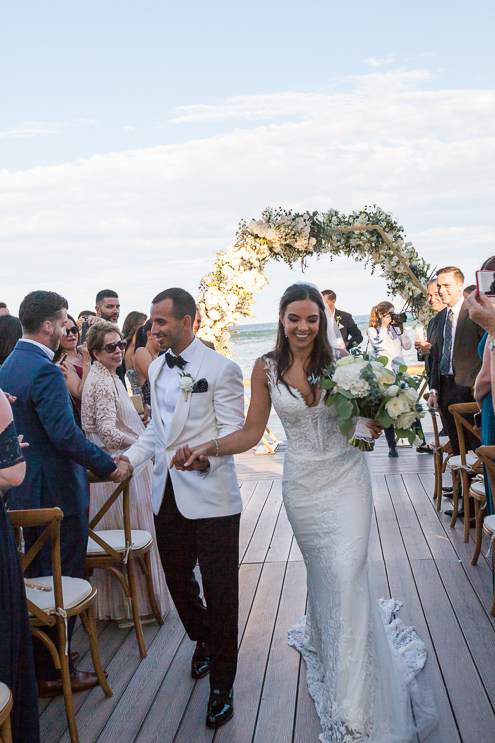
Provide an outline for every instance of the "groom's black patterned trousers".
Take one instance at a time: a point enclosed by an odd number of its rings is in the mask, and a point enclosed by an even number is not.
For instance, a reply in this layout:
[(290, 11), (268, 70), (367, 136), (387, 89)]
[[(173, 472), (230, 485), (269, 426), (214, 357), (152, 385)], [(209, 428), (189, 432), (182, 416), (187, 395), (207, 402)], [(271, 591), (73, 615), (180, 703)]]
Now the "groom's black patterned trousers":
[[(191, 640), (208, 642), (211, 656), (210, 688), (229, 689), (233, 686), (237, 664), (238, 607), (238, 566), (240, 513), (232, 516), (197, 519), (187, 519), (178, 511), (170, 476), (168, 476), (164, 496), (159, 513), (154, 517), (157, 543), (169, 590), (181, 620)], [(199, 563), (202, 579), (206, 608), (200, 596), (200, 588), (194, 575), (195, 563)]]

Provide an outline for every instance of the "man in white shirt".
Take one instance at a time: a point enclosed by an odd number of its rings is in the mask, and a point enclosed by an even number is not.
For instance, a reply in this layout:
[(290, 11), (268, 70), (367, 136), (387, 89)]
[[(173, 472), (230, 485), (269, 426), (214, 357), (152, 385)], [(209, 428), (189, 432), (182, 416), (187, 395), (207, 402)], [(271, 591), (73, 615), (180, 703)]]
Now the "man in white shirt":
[[(459, 455), (459, 443), (454, 418), (448, 409), (451, 404), (470, 402), (474, 402), (473, 387), (477, 375), (481, 367), (481, 360), (478, 354), (478, 345), (484, 334), (482, 328), (470, 319), (463, 295), (464, 276), (458, 267), (448, 266), (437, 271), (437, 283), (438, 293), (442, 301), (447, 306), (437, 315), (436, 332), (436, 340), (430, 351), (431, 365), (429, 407), (439, 408), (444, 427), (449, 437), (454, 454)], [(479, 445), (479, 441), (468, 440), (468, 448)]]
[[(244, 393), (242, 373), (238, 365), (203, 344), (192, 332), (196, 309), (193, 297), (182, 289), (174, 288), (160, 293), (153, 301), (151, 309), (152, 331), (164, 353), (149, 366), (152, 420), (139, 439), (125, 454), (135, 468), (154, 456), (152, 499), (158, 547), (171, 595), (189, 637), (197, 642), (191, 665), (191, 674), (196, 680), (210, 673), (210, 692), (206, 721), (208, 727), (217, 728), (233, 716), (233, 686), (237, 663), (239, 521), (242, 504), (232, 456), (214, 457), (205, 462), (196, 462), (195, 471), (168, 470), (177, 447), (197, 444), (212, 438), (219, 438), (242, 428), (244, 421)], [(194, 574), (197, 561), (200, 567), (206, 606), (200, 598), (200, 589)]]

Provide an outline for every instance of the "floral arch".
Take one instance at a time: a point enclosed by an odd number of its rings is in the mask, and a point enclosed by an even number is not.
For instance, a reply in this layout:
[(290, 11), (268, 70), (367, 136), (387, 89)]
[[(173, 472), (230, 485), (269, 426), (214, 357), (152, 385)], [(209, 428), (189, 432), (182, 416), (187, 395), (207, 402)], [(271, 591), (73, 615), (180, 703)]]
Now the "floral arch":
[(236, 235), (237, 241), (225, 251), (218, 252), (211, 272), (204, 276), (199, 285), (198, 305), (203, 319), (199, 335), (215, 344), (216, 350), (230, 356), (230, 333), (240, 316), (250, 317), (254, 293), (268, 283), (263, 272), (268, 259), (282, 260), (290, 266), (301, 259), (303, 267), (310, 255), (349, 256), (370, 266), (372, 274), (378, 267), (386, 279), (389, 295), (402, 297), (408, 310), (415, 316), (420, 324), (425, 324), (431, 316), (426, 299), (426, 286), (431, 274), (431, 268), (418, 254), (410, 242), (406, 242), (403, 227), (398, 224), (391, 215), (375, 205), (346, 216), (335, 210), (300, 214), (280, 209), (265, 208), (261, 220), (241, 221)]

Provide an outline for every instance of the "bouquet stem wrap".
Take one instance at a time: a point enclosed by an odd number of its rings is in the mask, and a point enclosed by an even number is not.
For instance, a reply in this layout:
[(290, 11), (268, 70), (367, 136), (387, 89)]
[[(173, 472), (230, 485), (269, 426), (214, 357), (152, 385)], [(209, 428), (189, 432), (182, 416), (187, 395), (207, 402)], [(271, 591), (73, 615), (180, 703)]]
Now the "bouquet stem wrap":
[(367, 424), (370, 419), (362, 417), (357, 418), (354, 434), (349, 441), (349, 443), (360, 450), (369, 452), (374, 450), (375, 443)]

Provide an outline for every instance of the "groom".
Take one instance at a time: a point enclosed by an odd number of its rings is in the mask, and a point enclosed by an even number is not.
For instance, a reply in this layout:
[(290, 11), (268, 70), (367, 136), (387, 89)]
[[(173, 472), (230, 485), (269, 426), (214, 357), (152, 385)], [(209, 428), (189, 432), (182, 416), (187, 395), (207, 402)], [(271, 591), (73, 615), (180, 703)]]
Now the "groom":
[[(149, 368), (149, 376), (153, 417), (146, 430), (126, 454), (134, 469), (154, 456), (152, 499), (158, 547), (170, 592), (188, 636), (197, 642), (191, 668), (192, 677), (198, 679), (210, 673), (210, 693), (206, 721), (207, 726), (217, 728), (233, 716), (233, 686), (237, 663), (239, 522), (242, 504), (232, 456), (210, 458), (209, 462), (196, 462), (196, 471), (169, 470), (169, 466), (177, 448), (186, 444), (193, 445), (224, 436), (243, 427), (244, 422), (243, 379), (239, 366), (206, 346), (192, 334), (196, 308), (193, 296), (179, 288), (170, 288), (157, 295), (151, 306), (152, 331), (165, 354), (156, 359)], [(200, 588), (193, 573), (198, 560), (201, 571), (206, 607), (200, 597)]]

